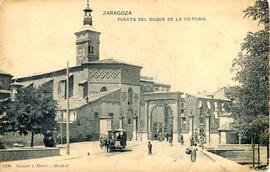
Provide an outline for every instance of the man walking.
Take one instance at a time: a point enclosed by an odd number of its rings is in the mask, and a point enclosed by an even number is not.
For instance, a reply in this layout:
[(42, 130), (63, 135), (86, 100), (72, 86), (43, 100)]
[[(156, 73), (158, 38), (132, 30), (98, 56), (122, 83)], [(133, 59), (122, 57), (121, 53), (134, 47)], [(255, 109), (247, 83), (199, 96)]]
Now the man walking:
[(169, 137), (169, 145), (172, 146), (173, 146), (173, 136), (171, 134)]
[(152, 153), (152, 145), (150, 141), (148, 143), (148, 155), (151, 155)]
[(182, 146), (184, 143), (184, 139), (182, 134), (180, 137), (180, 142)]

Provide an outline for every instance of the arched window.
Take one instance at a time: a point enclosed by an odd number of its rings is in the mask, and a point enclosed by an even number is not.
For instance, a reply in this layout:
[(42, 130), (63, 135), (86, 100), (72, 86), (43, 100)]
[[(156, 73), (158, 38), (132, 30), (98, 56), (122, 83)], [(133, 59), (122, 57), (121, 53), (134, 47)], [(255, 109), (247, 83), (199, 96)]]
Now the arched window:
[(65, 99), (66, 97), (66, 82), (67, 81), (63, 80), (59, 82), (58, 85), (58, 95), (60, 99)]
[(106, 87), (102, 87), (100, 92), (106, 92), (107, 90), (107, 88)]
[(128, 105), (132, 105), (133, 101), (133, 92), (132, 88), (129, 88), (128, 91)]
[(88, 51), (90, 54), (94, 54), (94, 47), (92, 46), (88, 46)]

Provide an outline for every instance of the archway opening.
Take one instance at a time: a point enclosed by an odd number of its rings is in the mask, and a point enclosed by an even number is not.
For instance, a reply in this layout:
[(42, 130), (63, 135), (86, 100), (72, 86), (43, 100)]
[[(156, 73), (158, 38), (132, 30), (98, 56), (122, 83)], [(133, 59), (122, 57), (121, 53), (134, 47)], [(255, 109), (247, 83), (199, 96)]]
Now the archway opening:
[(159, 140), (163, 141), (164, 140), (168, 140), (168, 138), (173, 132), (173, 120), (172, 116), (173, 116), (171, 107), (165, 104), (163, 105), (156, 105), (153, 109), (151, 113), (151, 124), (150, 128), (151, 132), (151, 139), (154, 140)]

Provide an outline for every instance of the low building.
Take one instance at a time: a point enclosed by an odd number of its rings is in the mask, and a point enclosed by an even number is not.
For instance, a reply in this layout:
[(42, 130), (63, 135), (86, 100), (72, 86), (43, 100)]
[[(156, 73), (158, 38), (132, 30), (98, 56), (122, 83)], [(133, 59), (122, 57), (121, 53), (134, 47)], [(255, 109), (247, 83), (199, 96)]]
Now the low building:
[(189, 118), (189, 126), (192, 126), (189, 129), (190, 135), (194, 135), (197, 137), (203, 136), (206, 143), (218, 144), (231, 143), (236, 143), (236, 137), (231, 133), (232, 129), (231, 130), (232, 117), (230, 113), (228, 113), (229, 109), (228, 108), (231, 101), (226, 96), (226, 87), (224, 87), (213, 93), (200, 92), (196, 95), (186, 94), (186, 114)]
[(3, 100), (10, 97), (11, 90), (10, 92), (10, 87), (11, 79), (13, 76), (0, 69), (0, 101), (5, 101)]

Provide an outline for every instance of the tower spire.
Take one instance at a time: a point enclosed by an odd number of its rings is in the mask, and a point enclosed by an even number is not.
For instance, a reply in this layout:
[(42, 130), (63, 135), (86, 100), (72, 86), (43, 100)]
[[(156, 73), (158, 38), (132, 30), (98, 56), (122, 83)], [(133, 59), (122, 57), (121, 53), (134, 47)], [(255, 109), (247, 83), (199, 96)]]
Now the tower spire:
[(87, 5), (85, 9), (83, 10), (85, 14), (84, 13), (84, 17), (83, 24), (86, 25), (92, 25), (92, 19), (91, 12), (93, 11), (89, 6), (89, 0), (87, 0)]

